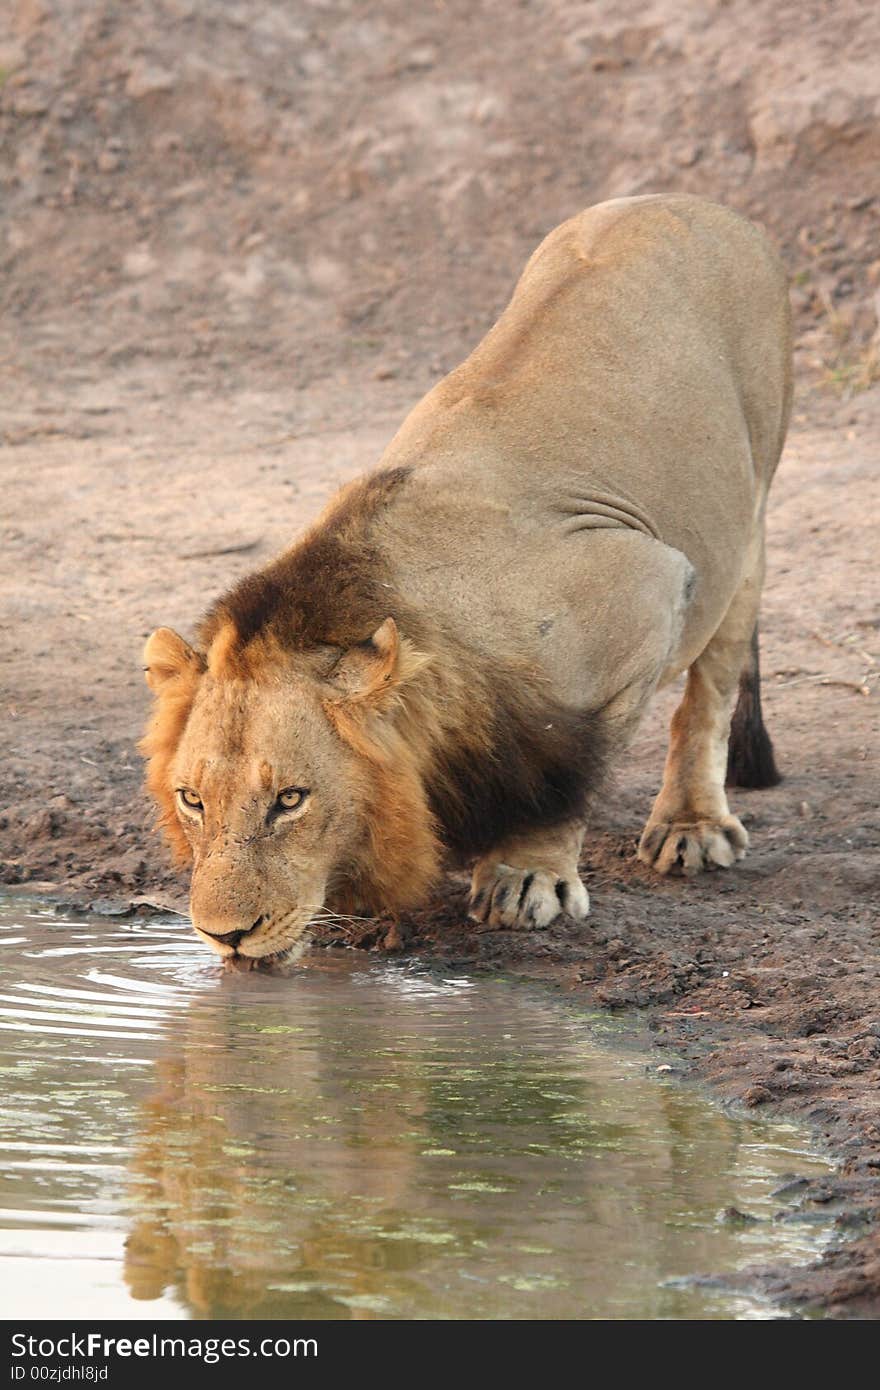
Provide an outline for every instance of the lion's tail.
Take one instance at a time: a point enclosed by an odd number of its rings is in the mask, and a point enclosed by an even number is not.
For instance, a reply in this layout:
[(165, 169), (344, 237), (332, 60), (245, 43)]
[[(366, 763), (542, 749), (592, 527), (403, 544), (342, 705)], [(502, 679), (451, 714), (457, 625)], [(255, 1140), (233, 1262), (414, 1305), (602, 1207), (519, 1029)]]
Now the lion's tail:
[(757, 623), (752, 638), (749, 656), (740, 676), (738, 698), (732, 720), (728, 746), (727, 785), (755, 789), (773, 786), (782, 780), (776, 765), (772, 744), (763, 721), (760, 691), (759, 640)]

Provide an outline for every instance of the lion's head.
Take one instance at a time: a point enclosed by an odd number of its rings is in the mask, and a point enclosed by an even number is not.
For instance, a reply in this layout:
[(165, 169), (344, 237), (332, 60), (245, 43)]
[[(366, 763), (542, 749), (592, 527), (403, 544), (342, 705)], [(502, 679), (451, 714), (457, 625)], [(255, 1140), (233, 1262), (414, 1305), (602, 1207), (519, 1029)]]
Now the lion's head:
[(192, 862), (191, 911), (196, 932), (222, 956), (256, 959), (286, 955), (323, 909), (400, 908), (420, 899), (437, 870), (438, 846), (421, 779), (398, 728), (403, 688), (425, 662), (388, 619), (369, 637), (343, 651), (289, 652), (269, 634), (242, 646), (232, 625), (222, 627), (202, 654), (167, 627), (154, 632), (145, 646), (144, 663), (156, 704), (141, 748), (149, 759), (147, 784), (160, 809), (160, 822), (180, 860)]

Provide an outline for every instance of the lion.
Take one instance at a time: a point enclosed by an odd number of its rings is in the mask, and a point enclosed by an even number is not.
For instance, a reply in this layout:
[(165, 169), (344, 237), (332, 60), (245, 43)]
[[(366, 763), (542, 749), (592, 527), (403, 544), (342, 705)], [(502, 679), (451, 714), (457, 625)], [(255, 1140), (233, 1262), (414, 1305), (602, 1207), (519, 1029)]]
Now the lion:
[(271, 563), (237, 583), (211, 606), (192, 645), (166, 627), (149, 637), (143, 658), (155, 705), (142, 746), (161, 823), (180, 860), (192, 862), (191, 911), (197, 933), (224, 958), (271, 964), (291, 953), (315, 919), (332, 912), (402, 913), (422, 903), (446, 861), (472, 863), (470, 916), (490, 928), (544, 928), (563, 913), (578, 923), (590, 908), (578, 865), (591, 798), (630, 741), (655, 690), (687, 671), (683, 697), (675, 713), (662, 783), (638, 845), (638, 858), (662, 874), (729, 868), (745, 853), (749, 835), (729, 806), (724, 785), (763, 787), (780, 780), (761, 713), (758, 632), (767, 495), (785, 439), (791, 404), (791, 325), (786, 279), (765, 233), (729, 210), (696, 197), (659, 195), (612, 200), (584, 211), (551, 232), (530, 258), (506, 310), (476, 349), (414, 408), (373, 470), (340, 490), (311, 529)]

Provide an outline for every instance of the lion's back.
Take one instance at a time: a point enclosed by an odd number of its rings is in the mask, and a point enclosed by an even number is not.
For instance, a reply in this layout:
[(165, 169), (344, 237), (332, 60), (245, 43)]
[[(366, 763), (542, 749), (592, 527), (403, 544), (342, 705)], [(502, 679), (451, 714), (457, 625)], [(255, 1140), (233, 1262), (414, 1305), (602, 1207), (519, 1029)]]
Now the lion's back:
[(383, 456), (384, 466), (406, 466), (414, 475), (388, 523), (394, 535), (418, 536), (416, 583), (426, 585), (425, 573), (469, 576), (467, 583), (510, 592), (519, 569), (528, 592), (546, 582), (531, 550), (558, 563), (581, 563), (570, 535), (582, 533), (579, 513), (593, 510), (625, 526), (632, 520), (687, 558), (697, 577), (708, 624), (730, 601), (784, 438), (790, 400), (790, 324), (785, 278), (776, 254), (761, 230), (724, 208), (691, 197), (620, 200), (589, 209), (553, 230), (529, 260), (506, 311), (475, 351), (414, 409)]
[(664, 511), (710, 477), (732, 504), (732, 516), (751, 514), (756, 488), (767, 487), (779, 456), (790, 405), (790, 316), (785, 278), (778, 256), (763, 231), (724, 207), (685, 194), (616, 200), (584, 211), (552, 231), (532, 255), (501, 318), (466, 360), (426, 396), (405, 421), (382, 462), (431, 469), (453, 494), (465, 483), (470, 491), (501, 494), (515, 506), (529, 507), (559, 480), (599, 478), (622, 489), (664, 526)]
[(567, 415), (566, 402), (574, 399), (599, 416), (617, 400), (637, 427), (652, 422), (671, 398), (678, 414), (698, 411), (707, 400), (735, 396), (754, 434), (755, 463), (771, 469), (777, 461), (782, 412), (790, 385), (790, 314), (785, 276), (778, 256), (763, 230), (726, 208), (685, 194), (614, 200), (586, 210), (552, 231), (531, 256), (505, 313), (461, 369), (479, 395), (481, 384), (488, 383), (490, 396), (509, 383), (507, 407), (515, 410), (518, 399), (531, 414)]

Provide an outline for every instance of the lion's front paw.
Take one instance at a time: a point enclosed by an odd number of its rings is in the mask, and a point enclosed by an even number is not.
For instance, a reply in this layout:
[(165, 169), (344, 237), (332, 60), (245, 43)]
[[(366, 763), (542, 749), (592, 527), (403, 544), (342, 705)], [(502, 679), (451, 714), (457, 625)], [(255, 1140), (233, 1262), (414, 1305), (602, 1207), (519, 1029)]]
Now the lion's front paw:
[(545, 870), (527, 870), (501, 863), (496, 863), (490, 866), (478, 865), (473, 876), (470, 904), (470, 917), (486, 926), (525, 930), (548, 927), (563, 912), (577, 920), (585, 919), (589, 910), (589, 895), (575, 872), (562, 877)]
[(662, 874), (679, 873), (690, 876), (707, 869), (729, 867), (743, 857), (748, 844), (748, 834), (736, 816), (729, 815), (717, 821), (701, 820), (686, 822), (649, 821), (642, 835), (638, 850), (638, 858)]

